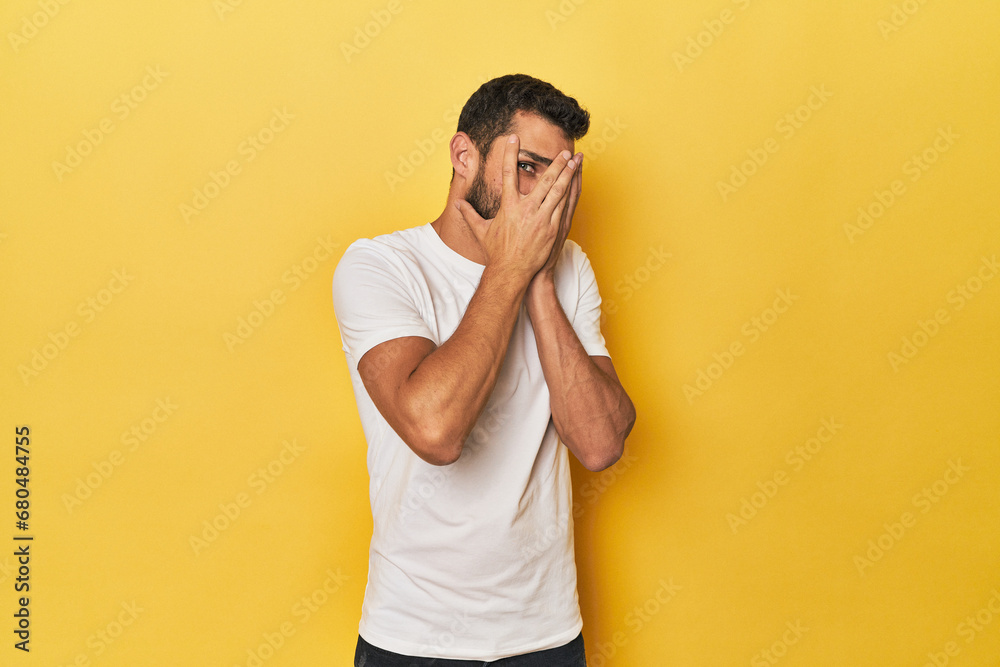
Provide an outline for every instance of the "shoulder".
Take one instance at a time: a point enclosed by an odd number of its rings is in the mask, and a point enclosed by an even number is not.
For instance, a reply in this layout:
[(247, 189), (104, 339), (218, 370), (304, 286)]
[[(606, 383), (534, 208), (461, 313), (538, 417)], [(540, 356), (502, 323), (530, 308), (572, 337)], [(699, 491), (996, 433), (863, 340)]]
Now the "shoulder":
[(343, 256), (349, 259), (381, 257), (387, 259), (391, 259), (420, 252), (425, 244), (426, 226), (419, 226), (376, 236), (371, 238), (362, 238), (355, 241), (348, 247)]
[(414, 227), (369, 238), (359, 239), (350, 244), (339, 261), (334, 274), (335, 281), (341, 275), (367, 269), (382, 270), (399, 270), (418, 261), (424, 251), (426, 230), (422, 227)]
[(571, 239), (567, 238), (564, 243), (563, 252), (564, 257), (571, 259), (576, 263), (579, 263), (585, 261), (589, 261), (585, 252), (579, 244)]
[(589, 258), (581, 246), (571, 239), (566, 239), (563, 248), (559, 264), (559, 267), (568, 274), (574, 276), (576, 280), (594, 275)]

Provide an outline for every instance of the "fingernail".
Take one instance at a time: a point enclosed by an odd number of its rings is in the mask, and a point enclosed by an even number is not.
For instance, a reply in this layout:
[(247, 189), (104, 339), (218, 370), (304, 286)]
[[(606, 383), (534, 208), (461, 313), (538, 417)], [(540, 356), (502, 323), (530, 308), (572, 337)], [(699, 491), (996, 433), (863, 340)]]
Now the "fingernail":
[(568, 160), (572, 157), (571, 153), (567, 150), (565, 150), (560, 154), (563, 158)]
[(576, 165), (575, 161), (573, 160), (569, 160), (567, 164), (567, 168), (568, 167), (571, 169), (575, 167)]
[(517, 136), (515, 135), (511, 135), (508, 140), (508, 143), (515, 143), (517, 140)]

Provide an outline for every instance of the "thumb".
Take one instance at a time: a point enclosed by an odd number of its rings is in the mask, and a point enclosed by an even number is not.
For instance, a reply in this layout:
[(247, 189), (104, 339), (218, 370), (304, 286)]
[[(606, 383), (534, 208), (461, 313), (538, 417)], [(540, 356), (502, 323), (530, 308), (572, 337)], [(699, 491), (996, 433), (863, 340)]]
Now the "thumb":
[(459, 211), (463, 219), (478, 239), (482, 242), (484, 238), (489, 225), (488, 221), (484, 220), (476, 211), (472, 205), (466, 199), (455, 199), (455, 206)]

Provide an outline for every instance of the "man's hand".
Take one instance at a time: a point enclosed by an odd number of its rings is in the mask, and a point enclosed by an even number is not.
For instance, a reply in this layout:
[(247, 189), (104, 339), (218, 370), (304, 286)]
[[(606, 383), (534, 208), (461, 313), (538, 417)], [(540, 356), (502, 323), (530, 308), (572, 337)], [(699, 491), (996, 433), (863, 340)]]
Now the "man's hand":
[(573, 215), (582, 190), (582, 165), (583, 153), (577, 153), (573, 160), (578, 166), (572, 179), (570, 188), (566, 195), (566, 203), (562, 211), (557, 235), (555, 239), (549, 256), (546, 262), (533, 277), (528, 290), (529, 295), (543, 282), (553, 280), (555, 267), (571, 227)]
[(459, 459), (465, 442), (493, 392), (530, 280), (549, 259), (560, 231), (572, 177), (578, 164), (567, 150), (553, 161), (532, 192), (522, 198), (517, 186), (518, 139), (514, 135), (504, 149), (502, 203), (494, 220), (483, 220), (466, 200), (458, 201), (459, 210), (487, 255), (487, 267), (455, 332), (439, 346), (420, 336), (399, 337), (371, 348), (358, 362), (358, 372), (372, 400), (389, 425), (420, 458), (435, 465), (447, 465)]
[(487, 265), (501, 271), (509, 271), (525, 285), (551, 259), (553, 246), (560, 235), (571, 182), (579, 161), (571, 159), (570, 151), (563, 151), (549, 166), (533, 190), (527, 196), (521, 196), (518, 189), (517, 168), (519, 138), (512, 134), (505, 146), (502, 171), (503, 178), (500, 208), (494, 220), (484, 220), (466, 200), (457, 200), (456, 204), (464, 219), (479, 241), (487, 257)]

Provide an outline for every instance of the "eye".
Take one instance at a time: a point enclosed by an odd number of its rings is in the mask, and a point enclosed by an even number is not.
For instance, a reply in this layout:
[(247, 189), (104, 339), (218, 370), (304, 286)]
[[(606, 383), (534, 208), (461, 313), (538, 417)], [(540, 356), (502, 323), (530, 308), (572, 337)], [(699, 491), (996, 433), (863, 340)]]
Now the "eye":
[(532, 163), (526, 162), (519, 162), (518, 165), (519, 168), (533, 174), (535, 173), (535, 167)]

